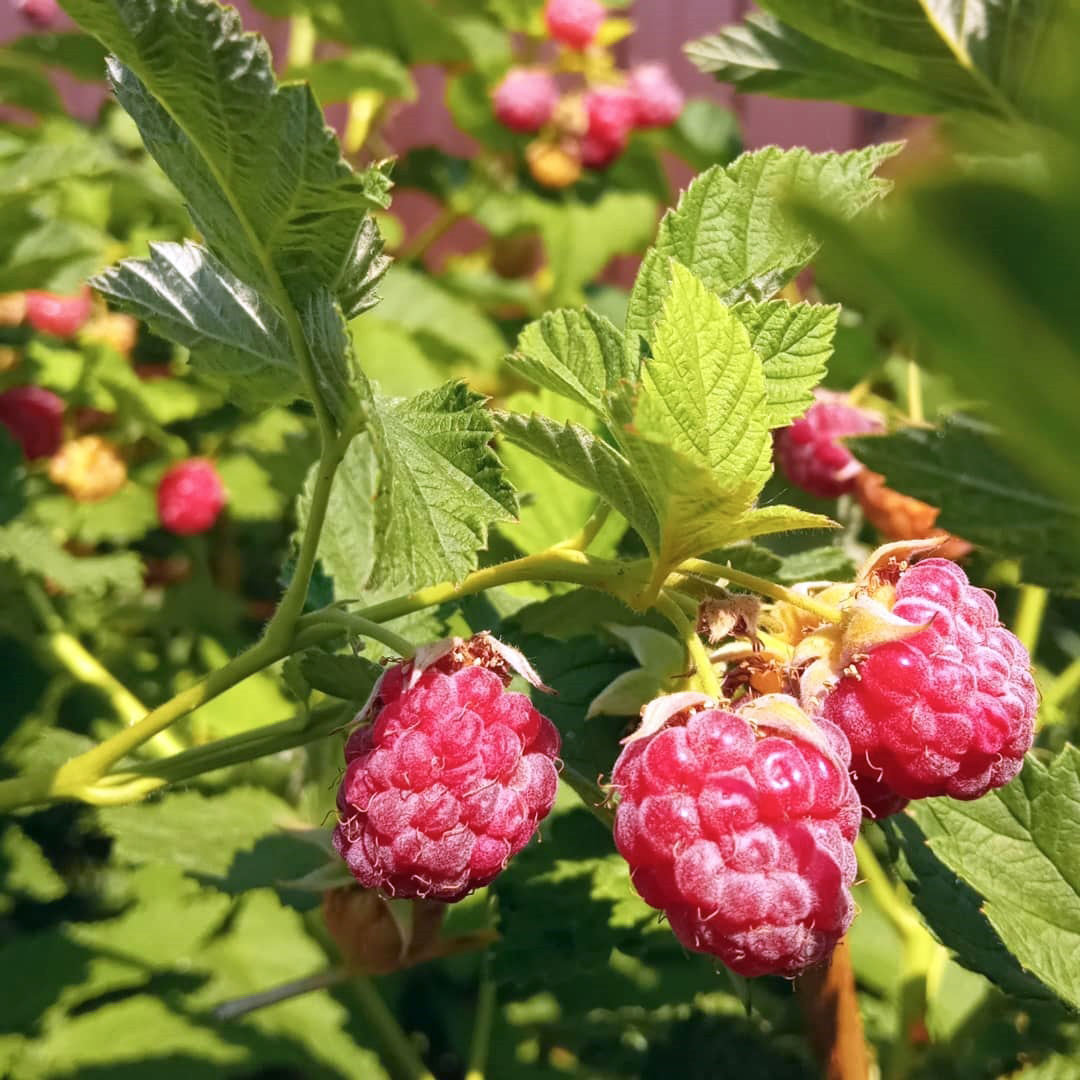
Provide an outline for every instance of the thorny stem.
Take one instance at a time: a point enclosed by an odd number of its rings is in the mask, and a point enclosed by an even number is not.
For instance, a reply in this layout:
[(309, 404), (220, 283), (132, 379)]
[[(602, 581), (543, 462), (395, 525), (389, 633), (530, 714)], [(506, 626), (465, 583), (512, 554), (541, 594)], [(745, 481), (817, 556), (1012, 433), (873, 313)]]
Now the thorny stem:
[(684, 644), (690, 659), (694, 666), (702, 691), (717, 701), (723, 694), (709, 655), (699, 635), (695, 626), (669, 592), (663, 591), (657, 601), (656, 609), (672, 623)]
[(474, 1021), (465, 1080), (484, 1080), (496, 1007), (496, 986), (491, 974), (491, 959), (490, 950), (486, 950), (481, 960), (480, 980), (477, 994)]
[(700, 559), (689, 559), (681, 564), (680, 569), (714, 579), (720, 578), (752, 590), (775, 601), (785, 602), (817, 616), (826, 622), (839, 623), (843, 620), (840, 610), (778, 584), (734, 568)]

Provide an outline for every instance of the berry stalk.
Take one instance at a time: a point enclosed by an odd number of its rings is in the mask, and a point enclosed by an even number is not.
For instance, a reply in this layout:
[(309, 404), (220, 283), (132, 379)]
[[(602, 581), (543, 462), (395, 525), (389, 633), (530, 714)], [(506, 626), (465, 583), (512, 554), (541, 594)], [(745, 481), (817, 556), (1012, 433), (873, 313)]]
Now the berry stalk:
[(708, 652), (700, 638), (694, 625), (670, 593), (666, 591), (661, 593), (656, 605), (657, 610), (673, 625), (684, 644), (690, 660), (694, 667), (701, 690), (715, 701), (722, 697), (721, 687)]
[(496, 986), (491, 974), (491, 958), (490, 950), (485, 952), (481, 960), (481, 970), (476, 1002), (476, 1008), (465, 1080), (485, 1080), (486, 1067), (495, 1015), (496, 1003)]
[(869, 1062), (857, 997), (849, 944), (846, 939), (838, 944), (828, 961), (808, 971), (796, 980), (795, 989), (804, 1015), (807, 1036), (821, 1064), (823, 1080), (868, 1080)]

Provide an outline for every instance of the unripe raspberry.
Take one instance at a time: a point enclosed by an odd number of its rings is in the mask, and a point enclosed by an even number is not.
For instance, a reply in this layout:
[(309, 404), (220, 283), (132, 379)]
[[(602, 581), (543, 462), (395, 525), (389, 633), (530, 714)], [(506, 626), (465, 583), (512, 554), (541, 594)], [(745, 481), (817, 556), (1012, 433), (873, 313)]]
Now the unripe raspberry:
[(13, 6), (16, 12), (37, 29), (49, 29), (57, 22), (60, 13), (58, 3), (54, 0), (13, 0)]
[(545, 71), (521, 68), (514, 68), (509, 71), (493, 93), (494, 112), (497, 119), (507, 128), (520, 133), (535, 133), (551, 119), (559, 100), (559, 89), (553, 77)]
[(113, 312), (104, 312), (85, 326), (83, 341), (98, 342), (108, 346), (125, 356), (130, 356), (137, 342), (139, 326), (138, 321), (129, 315)]
[(179, 463), (168, 469), (159, 482), (157, 493), (158, 519), (164, 528), (179, 535), (191, 535), (206, 531), (214, 524), (226, 501), (226, 493), (219, 475), (211, 462), (205, 459), (193, 458)]
[(34, 329), (61, 338), (72, 338), (86, 322), (91, 314), (92, 302), (89, 290), (84, 287), (78, 294), (64, 295), (40, 291), (26, 291), (26, 319)]
[(584, 102), (587, 118), (587, 127), (581, 143), (581, 160), (586, 167), (600, 169), (609, 165), (620, 156), (625, 149), (630, 133), (635, 125), (637, 114), (637, 102), (635, 96), (627, 87), (611, 85), (598, 87), (589, 91)]
[(629, 88), (634, 96), (636, 106), (635, 123), (638, 128), (668, 127), (680, 117), (685, 102), (684, 94), (673, 78), (667, 66), (661, 63), (654, 62), (637, 65), (629, 74)]
[(567, 147), (568, 139), (551, 142), (542, 139), (538, 139), (531, 142), (526, 149), (526, 160), (531, 174), (536, 182), (541, 186), (560, 191), (574, 183), (581, 177), (582, 165), (580, 158)]
[(606, 15), (606, 8), (597, 0), (548, 0), (544, 13), (546, 26), (552, 38), (564, 46), (576, 50), (582, 50), (592, 43)]
[(842, 729), (851, 741), (853, 769), (868, 791), (887, 789), (903, 800), (942, 794), (969, 801), (1007, 783), (1017, 774), (1032, 743), (1037, 694), (1026, 648), (1000, 621), (991, 595), (971, 585), (962, 569), (945, 559), (931, 558), (901, 569), (893, 579), (872, 589), (867, 605), (878, 601), (895, 634), (904, 624), (926, 628), (888, 641), (852, 643), (843, 628), (831, 656), (819, 662), (831, 666), (832, 678), (822, 681), (811, 668), (803, 675), (804, 699), (813, 694), (824, 716)]
[(844, 395), (819, 390), (815, 392), (816, 400), (806, 414), (788, 427), (778, 430), (774, 436), (774, 455), (792, 484), (812, 494), (824, 498), (835, 498), (850, 491), (863, 467), (838, 440), (843, 436), (879, 433), (885, 429), (881, 415), (848, 404)]
[(62, 436), (64, 401), (49, 390), (35, 386), (17, 386), (0, 393), (0, 423), (20, 445), (26, 458), (32, 460), (51, 456), (59, 447)]
[(339, 820), (333, 842), (359, 883), (394, 897), (454, 901), (489, 883), (532, 838), (540, 821), (550, 812), (557, 791), (556, 757), (561, 743), (555, 727), (535, 709), (527, 695), (506, 691), (511, 675), (505, 658), (516, 655), (486, 634), (463, 642), (458, 639), (419, 651), (415, 658), (388, 669), (361, 715), (373, 720), (353, 733), (346, 745), (347, 768), (338, 795)]
[(126, 466), (115, 444), (97, 435), (85, 435), (64, 444), (53, 457), (49, 466), (49, 476), (53, 483), (65, 487), (75, 500), (87, 502), (107, 498), (121, 489), (127, 481)]
[(22, 292), (0, 293), (0, 327), (9, 327), (18, 326), (24, 321), (26, 314), (26, 294)]
[(793, 975), (825, 959), (851, 923), (854, 911), (850, 888), (857, 870), (853, 847), (862, 812), (849, 776), (847, 740), (832, 724), (815, 725), (789, 696), (767, 695), (731, 712), (698, 695), (678, 694), (656, 700), (646, 709), (641, 730), (654, 732), (628, 741), (613, 770), (612, 782), (620, 797), (615, 824), (615, 844), (630, 866), (632, 882), (645, 901), (666, 914), (677, 937), (687, 948), (715, 955), (734, 971), (747, 977), (768, 974)]

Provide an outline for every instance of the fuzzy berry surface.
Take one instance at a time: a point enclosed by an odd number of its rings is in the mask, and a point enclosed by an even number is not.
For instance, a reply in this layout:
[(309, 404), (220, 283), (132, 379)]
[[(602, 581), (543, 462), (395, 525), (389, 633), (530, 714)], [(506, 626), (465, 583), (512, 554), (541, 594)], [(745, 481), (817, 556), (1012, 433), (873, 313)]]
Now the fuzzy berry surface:
[(63, 339), (72, 338), (89, 319), (93, 307), (89, 290), (84, 289), (75, 295), (64, 295), (40, 291), (26, 291), (26, 320), (36, 330)]
[(600, 0), (548, 0), (544, 14), (545, 22), (549, 33), (554, 40), (567, 47), (576, 50), (582, 50), (592, 43), (606, 15), (606, 10)]
[(636, 122), (638, 105), (636, 97), (627, 86), (600, 86), (589, 91), (584, 102), (587, 120), (586, 130), (581, 142), (581, 160), (586, 167), (595, 169), (606, 168), (622, 154)]
[(854, 911), (850, 888), (857, 870), (853, 846), (862, 812), (847, 772), (847, 746), (840, 732), (826, 722), (818, 739), (766, 734), (736, 713), (712, 707), (623, 748), (611, 780), (620, 797), (615, 824), (615, 844), (630, 866), (632, 883), (645, 901), (666, 914), (675, 934), (687, 948), (717, 956), (729, 969), (746, 976), (769, 974), (793, 975), (825, 959), (850, 924)]
[(193, 458), (179, 463), (168, 469), (159, 482), (157, 493), (158, 520), (165, 529), (179, 535), (192, 535), (204, 532), (213, 526), (226, 502), (224, 485), (212, 463), (205, 459)]
[(875, 646), (822, 700), (823, 715), (842, 729), (851, 743), (853, 768), (857, 775), (906, 799), (945, 795), (969, 801), (1007, 783), (1020, 771), (1025, 753), (1032, 745), (1037, 696), (1026, 647), (1000, 623), (996, 605), (988, 593), (971, 585), (962, 569), (948, 560), (930, 557), (900, 572), (891, 613), (915, 624), (930, 624), (912, 637)]
[(657, 128), (670, 126), (679, 118), (685, 103), (685, 96), (674, 80), (668, 67), (661, 63), (651, 62), (638, 65), (629, 73), (628, 86), (635, 99), (635, 125), (640, 128)]
[(879, 414), (850, 405), (842, 395), (818, 390), (815, 402), (805, 415), (789, 426), (776, 432), (774, 439), (775, 458), (792, 484), (818, 497), (835, 498), (852, 490), (863, 467), (837, 439), (847, 436), (880, 433), (885, 429), (883, 421)]
[(359, 883), (398, 898), (428, 898), (451, 902), (492, 881), (533, 836), (540, 821), (551, 811), (557, 789), (556, 759), (561, 741), (553, 724), (536, 710), (527, 695), (506, 690), (502, 675), (477, 663), (446, 672), (438, 664), (427, 669), (411, 687), (405, 681), (409, 665), (389, 670), (380, 690), (373, 722), (353, 733), (346, 746), (347, 768), (338, 793), (339, 822), (334, 833), (334, 845)]
[(61, 444), (63, 431), (64, 400), (45, 388), (34, 386), (17, 386), (0, 393), (0, 423), (20, 446), (27, 461), (53, 456)]
[(520, 133), (535, 133), (551, 119), (559, 100), (559, 89), (553, 77), (546, 72), (524, 68), (516, 68), (509, 71), (495, 90), (493, 96), (494, 113), (499, 122), (511, 130)]

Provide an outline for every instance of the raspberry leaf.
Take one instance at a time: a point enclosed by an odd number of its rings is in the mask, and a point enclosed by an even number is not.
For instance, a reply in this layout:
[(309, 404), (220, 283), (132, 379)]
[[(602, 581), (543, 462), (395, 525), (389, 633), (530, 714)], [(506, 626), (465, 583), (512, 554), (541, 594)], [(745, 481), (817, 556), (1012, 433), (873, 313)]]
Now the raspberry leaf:
[(64, 591), (101, 596), (111, 589), (134, 595), (142, 586), (142, 572), (139, 557), (131, 552), (79, 557), (72, 555), (56, 541), (48, 530), (20, 519), (0, 528), (0, 563), (10, 562), (23, 573), (47, 579)]

